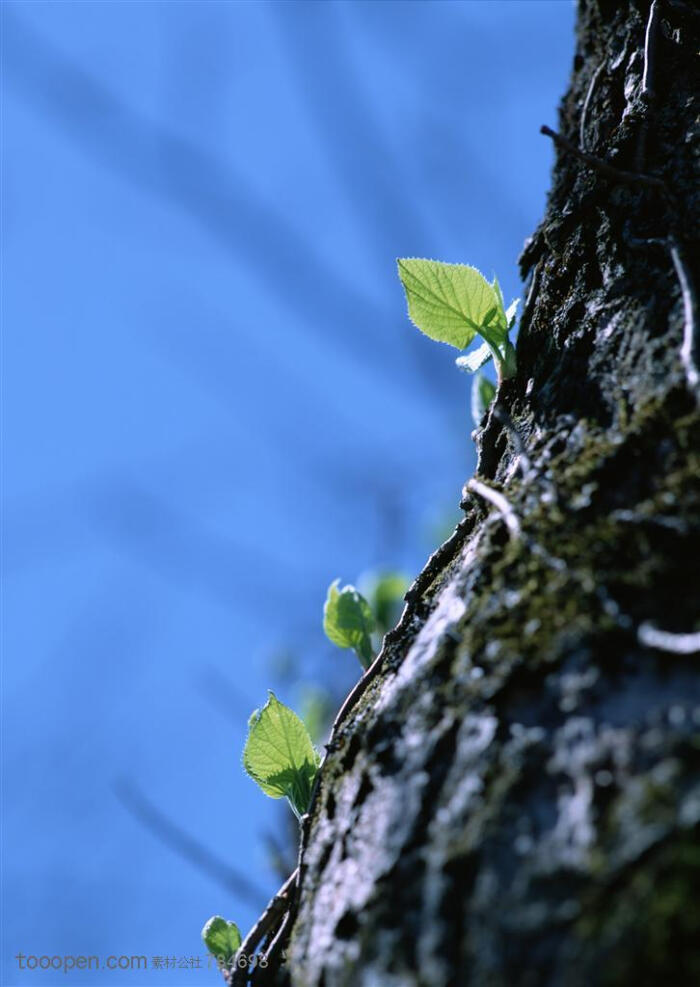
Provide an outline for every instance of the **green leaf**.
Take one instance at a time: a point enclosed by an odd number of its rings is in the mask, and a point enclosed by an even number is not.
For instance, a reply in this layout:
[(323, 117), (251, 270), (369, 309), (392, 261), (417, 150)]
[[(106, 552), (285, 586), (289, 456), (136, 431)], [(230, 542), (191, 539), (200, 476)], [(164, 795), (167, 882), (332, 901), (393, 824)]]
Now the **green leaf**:
[(471, 412), (475, 425), (479, 426), (485, 414), (494, 398), (496, 391), (496, 386), (487, 378), (481, 374), (477, 374), (474, 378), (471, 396)]
[(274, 798), (286, 797), (297, 817), (303, 815), (308, 809), (313, 784), (320, 761), (305, 726), (300, 718), (288, 707), (278, 701), (270, 690), (267, 704), (260, 710), (255, 710), (249, 721), (249, 731), (243, 755), (243, 764), (246, 771), (267, 796)]
[(374, 658), (371, 635), (375, 628), (375, 622), (370, 606), (361, 594), (350, 584), (338, 590), (340, 580), (336, 579), (329, 587), (324, 609), (324, 617), (323, 624), (326, 635), (335, 644), (343, 648), (350, 648), (354, 650), (364, 668), (368, 668)]
[(240, 947), (242, 940), (241, 934), (236, 924), (228, 921), (220, 916), (212, 916), (205, 925), (201, 934), (208, 951), (223, 964), (229, 965)]
[(459, 264), (450, 264), (429, 260), (412, 258), (398, 260), (399, 276), (404, 287), (408, 303), (409, 317), (420, 330), (433, 339), (463, 349), (471, 343), (478, 332), (496, 346), (506, 338), (507, 330), (502, 300), (496, 281), (493, 286), (475, 267)]

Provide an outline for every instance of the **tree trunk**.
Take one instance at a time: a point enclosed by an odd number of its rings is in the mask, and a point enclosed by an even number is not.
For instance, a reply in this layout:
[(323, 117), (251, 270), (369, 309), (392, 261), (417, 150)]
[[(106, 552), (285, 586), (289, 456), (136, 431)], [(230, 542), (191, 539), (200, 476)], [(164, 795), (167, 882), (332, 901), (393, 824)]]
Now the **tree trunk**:
[[(410, 589), (401, 623), (387, 636), (374, 676), (333, 735), (304, 838), (298, 899), (287, 956), (276, 979), (303, 987), (487, 985), (491, 987), (700, 984), (700, 653), (700, 484), (697, 311), (690, 259), (698, 228), (697, 109), (693, 104), (698, 17), (690, 2), (581, 2), (572, 82), (561, 108), (557, 160), (546, 215), (520, 260), (531, 285), (520, 326), (517, 378), (504, 384), (479, 436), (478, 482), (465, 491), (465, 518)], [(576, 155), (581, 147), (609, 168)]]

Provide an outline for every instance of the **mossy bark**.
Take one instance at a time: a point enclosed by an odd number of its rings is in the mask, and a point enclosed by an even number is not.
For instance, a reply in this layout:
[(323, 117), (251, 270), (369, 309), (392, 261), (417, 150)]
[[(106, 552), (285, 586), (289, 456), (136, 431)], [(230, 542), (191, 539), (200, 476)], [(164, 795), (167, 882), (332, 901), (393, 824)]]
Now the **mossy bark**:
[(667, 187), (610, 176), (559, 147), (545, 218), (521, 257), (530, 292), (520, 327), (517, 377), (500, 387), (497, 405), (480, 431), (478, 478), (507, 498), (508, 514), (475, 491), (464, 496), (465, 520), (410, 590), (404, 618), (385, 640), (380, 672), (343, 724), (323, 768), (303, 852), (300, 892), (286, 960), (277, 980), (304, 987), (487, 985), (491, 987), (700, 984), (700, 653), (675, 653), (688, 640), (654, 638), (653, 628), (684, 635), (700, 631), (700, 418), (689, 365), (679, 355), (693, 334), (693, 242), (698, 226), (697, 107), (693, 97), (699, 21), (691, 5), (658, 0), (649, 32), (650, 3), (581, 2), (572, 82), (560, 110), (560, 133), (616, 168), (661, 177)]

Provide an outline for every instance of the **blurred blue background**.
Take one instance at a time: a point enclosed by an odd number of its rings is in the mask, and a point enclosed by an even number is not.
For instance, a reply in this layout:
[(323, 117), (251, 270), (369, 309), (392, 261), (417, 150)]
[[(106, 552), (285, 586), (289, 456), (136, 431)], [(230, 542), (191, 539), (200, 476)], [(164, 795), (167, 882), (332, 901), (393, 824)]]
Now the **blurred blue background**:
[(3, 4), (3, 572), (4, 830), (2, 984), (218, 983), (215, 971), (21, 973), (14, 954), (204, 955), (198, 933), (209, 914), (222, 913), (247, 929), (278, 883), (263, 834), (280, 830), (285, 811), (261, 795), (239, 766), (248, 715), (270, 687), (294, 706), (305, 683), (331, 681), (339, 696), (360, 672), (353, 658), (326, 645), (319, 622), (327, 584), (380, 565), (416, 573), (456, 517), (461, 488), (474, 466), (467, 380), (453, 368), (455, 352), (424, 339), (408, 322), (394, 258), (413, 255), (473, 263), (501, 280), (507, 300), (521, 293), (515, 258), (543, 212), (552, 152), (537, 127), (553, 122), (573, 55), (571, 2), (205, 3), (107, 2)]

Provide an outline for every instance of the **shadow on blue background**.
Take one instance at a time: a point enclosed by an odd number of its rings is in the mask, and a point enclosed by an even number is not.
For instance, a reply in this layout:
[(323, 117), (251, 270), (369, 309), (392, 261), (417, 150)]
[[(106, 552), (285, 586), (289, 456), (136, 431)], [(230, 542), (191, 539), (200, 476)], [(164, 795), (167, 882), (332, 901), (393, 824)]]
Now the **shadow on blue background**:
[[(321, 605), (331, 578), (350, 580), (370, 566), (393, 565), (415, 574), (456, 512), (461, 487), (473, 468), (467, 380), (453, 369), (453, 353), (426, 340), (408, 323), (394, 257), (418, 255), (471, 263), (499, 276), (508, 299), (520, 293), (515, 258), (543, 211), (552, 153), (537, 127), (552, 121), (571, 61), (573, 6), (561, 3), (7, 3), (3, 5), (3, 535), (4, 853), (2, 984), (216, 984), (216, 972), (183, 970), (59, 974), (19, 971), (15, 954), (202, 956), (199, 929), (217, 911), (247, 927), (276, 886), (261, 835), (281, 819), (239, 768), (247, 716), (271, 684), (292, 705), (299, 699), (295, 684), (274, 682), (270, 658), (284, 646), (301, 656), (300, 681), (331, 680), (342, 691), (357, 675), (351, 659), (326, 647), (320, 627)], [(146, 826), (149, 811), (161, 820), (160, 840)], [(167, 846), (167, 825), (180, 853)]]

